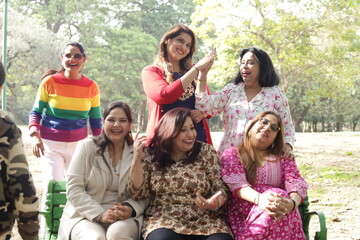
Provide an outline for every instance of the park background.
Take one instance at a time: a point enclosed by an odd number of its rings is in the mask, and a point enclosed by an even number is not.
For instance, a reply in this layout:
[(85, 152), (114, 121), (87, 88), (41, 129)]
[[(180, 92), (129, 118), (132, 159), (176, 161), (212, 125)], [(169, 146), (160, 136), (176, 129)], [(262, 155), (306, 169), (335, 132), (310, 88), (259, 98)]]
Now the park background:
[[(197, 51), (194, 59), (199, 59), (216, 46), (218, 55), (208, 78), (211, 92), (219, 90), (235, 77), (239, 67), (239, 53), (242, 48), (256, 46), (268, 52), (281, 78), (281, 85), (289, 100), (293, 121), (297, 131), (296, 156), (302, 173), (311, 186), (309, 194), (313, 202), (310, 209), (320, 209), (326, 213), (331, 234), (328, 239), (360, 239), (359, 228), (351, 224), (359, 221), (359, 202), (358, 191), (360, 187), (359, 165), (360, 75), (360, 0), (227, 0), (223, 1), (209, 0), (12, 0), (8, 2), (7, 63), (6, 109), (19, 125), (27, 124), (29, 111), (32, 107), (42, 74), (49, 68), (60, 69), (60, 52), (64, 44), (70, 40), (80, 41), (86, 48), (88, 59), (83, 70), (84, 74), (98, 83), (101, 93), (101, 107), (114, 100), (123, 100), (132, 107), (134, 118), (134, 130), (144, 130), (147, 123), (146, 98), (143, 91), (140, 74), (143, 67), (154, 62), (159, 40), (163, 33), (174, 24), (181, 22), (191, 26), (197, 37)], [(221, 116), (214, 116), (209, 121), (212, 132), (222, 132)], [(28, 151), (30, 168), (36, 170), (37, 162)]]

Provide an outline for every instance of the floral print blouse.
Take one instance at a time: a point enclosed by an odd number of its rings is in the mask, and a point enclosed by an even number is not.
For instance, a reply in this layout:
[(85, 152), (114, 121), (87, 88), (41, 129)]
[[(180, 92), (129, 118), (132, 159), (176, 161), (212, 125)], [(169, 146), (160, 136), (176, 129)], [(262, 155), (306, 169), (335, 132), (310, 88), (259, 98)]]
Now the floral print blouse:
[(265, 111), (273, 111), (279, 115), (282, 119), (285, 127), (285, 142), (293, 146), (295, 141), (295, 131), (292, 120), (288, 101), (284, 92), (278, 86), (268, 87), (263, 87), (261, 91), (249, 102), (247, 98), (243, 83), (236, 84), (230, 83), (221, 90), (210, 95), (205, 92), (196, 95), (196, 108), (209, 115), (219, 115), (223, 113), (222, 121), (225, 129), (224, 135), (219, 146), (218, 152), (220, 157), (225, 149), (232, 147), (238, 147), (243, 141), (243, 137), (247, 124), (259, 114)]
[[(144, 182), (140, 188), (136, 190), (130, 180), (128, 188), (133, 198), (137, 200), (150, 197), (150, 201), (149, 205), (145, 212), (143, 226), (143, 236), (145, 240), (147, 235), (154, 230), (160, 228), (166, 228), (171, 229), (180, 234), (193, 235), (209, 235), (217, 233), (226, 233), (231, 234), (230, 228), (225, 222), (225, 214), (222, 207), (217, 211), (211, 211), (198, 208), (195, 203), (196, 193), (198, 192), (205, 197), (209, 198), (219, 190), (226, 194), (228, 191), (220, 176), (220, 162), (215, 150), (211, 145), (205, 143), (201, 143), (201, 149), (196, 162), (186, 164), (182, 161), (177, 162), (166, 168), (163, 172), (157, 168), (158, 164), (152, 161), (153, 157), (150, 153), (148, 148), (145, 150), (143, 159), (144, 177)], [(185, 157), (189, 156), (188, 153)]]

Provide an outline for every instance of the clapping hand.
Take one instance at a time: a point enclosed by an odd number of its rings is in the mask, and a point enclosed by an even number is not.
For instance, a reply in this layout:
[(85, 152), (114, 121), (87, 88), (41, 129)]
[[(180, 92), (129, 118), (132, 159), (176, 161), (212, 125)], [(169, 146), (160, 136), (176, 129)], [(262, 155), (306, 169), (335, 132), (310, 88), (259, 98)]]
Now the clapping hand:
[(216, 48), (214, 48), (211, 52), (206, 55), (205, 56), (204, 58), (200, 59), (198, 63), (197, 62), (195, 66), (201, 73), (202, 74), (206, 75), (208, 71), (209, 71), (211, 67), (214, 62), (214, 60), (216, 56)]

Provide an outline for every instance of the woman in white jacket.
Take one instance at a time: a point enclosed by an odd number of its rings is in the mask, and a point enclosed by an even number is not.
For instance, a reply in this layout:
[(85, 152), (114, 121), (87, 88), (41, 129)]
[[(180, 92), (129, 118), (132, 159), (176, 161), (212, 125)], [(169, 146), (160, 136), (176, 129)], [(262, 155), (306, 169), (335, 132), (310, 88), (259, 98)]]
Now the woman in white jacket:
[(78, 144), (67, 173), (67, 196), (68, 200), (63, 213), (59, 230), (59, 239), (118, 239), (138, 239), (140, 235), (143, 211), (147, 205), (147, 200), (135, 201), (126, 191), (129, 171), (133, 157), (141, 151), (134, 142), (131, 133), (131, 124), (132, 122), (131, 111), (128, 105), (120, 101), (109, 103), (103, 114), (103, 130), (100, 136), (89, 139), (82, 140)]

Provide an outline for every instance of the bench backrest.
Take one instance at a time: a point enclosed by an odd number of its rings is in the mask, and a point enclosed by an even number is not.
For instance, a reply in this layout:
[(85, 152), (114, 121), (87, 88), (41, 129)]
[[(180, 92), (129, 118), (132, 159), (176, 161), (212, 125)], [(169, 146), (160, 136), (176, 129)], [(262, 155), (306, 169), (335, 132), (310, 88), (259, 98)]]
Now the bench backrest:
[[(66, 194), (66, 181), (61, 181), (49, 180), (46, 204), (46, 211), (40, 213), (45, 216), (46, 220), (47, 230), (47, 239), (49, 240), (57, 238), (57, 235), (61, 217), (63, 212), (63, 209), (67, 201)], [(303, 229), (306, 236), (307, 240), (309, 240), (309, 225), (311, 217), (315, 215), (319, 216), (320, 227), (320, 231), (315, 232), (315, 240), (327, 240), (327, 231), (324, 214), (321, 212), (309, 212), (309, 200), (307, 195), (305, 200), (299, 207), (300, 212), (303, 224)]]
[(47, 234), (46, 239), (50, 240), (51, 239), (56, 239), (57, 237), (58, 230), (60, 223), (60, 219), (62, 215), (64, 207), (67, 201), (66, 194), (66, 181), (56, 181), (52, 179), (49, 181), (47, 194), (46, 201), (46, 210), (40, 213), (45, 216), (46, 220), (47, 230)]

